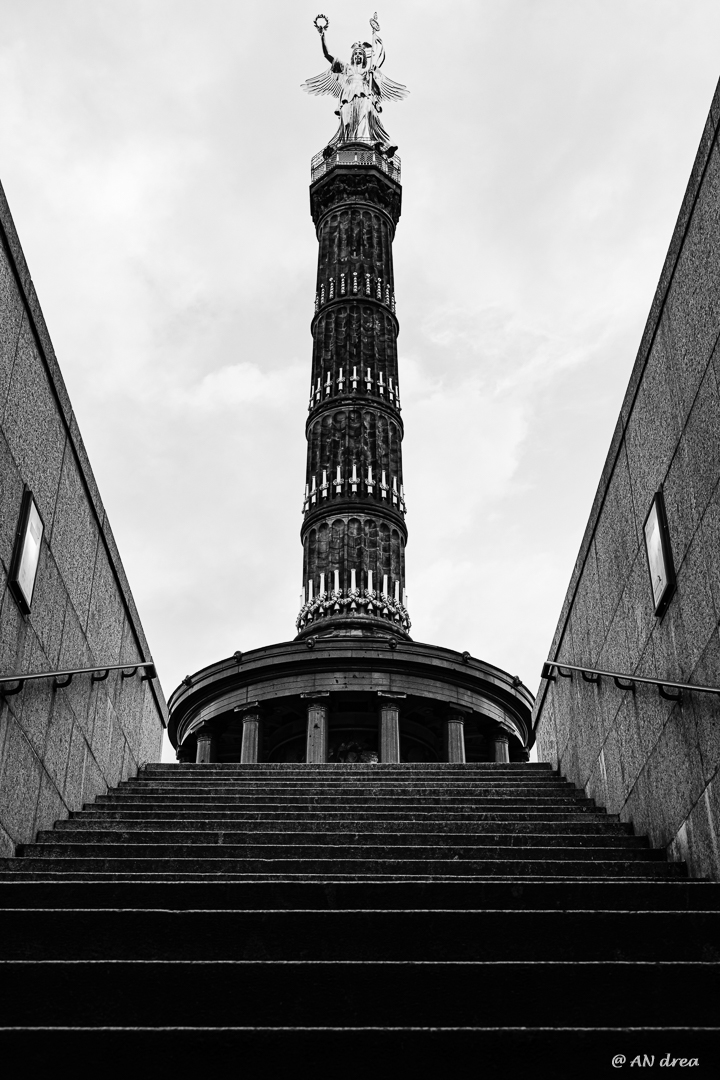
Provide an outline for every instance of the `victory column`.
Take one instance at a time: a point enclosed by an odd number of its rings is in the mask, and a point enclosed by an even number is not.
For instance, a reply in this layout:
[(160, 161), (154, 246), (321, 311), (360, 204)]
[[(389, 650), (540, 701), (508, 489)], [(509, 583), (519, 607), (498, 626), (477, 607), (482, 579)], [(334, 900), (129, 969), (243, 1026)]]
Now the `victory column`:
[(314, 21), (329, 68), (302, 84), (307, 93), (337, 98), (337, 131), (311, 162), (310, 203), (318, 241), (318, 271), (312, 323), (313, 351), (306, 435), (308, 447), (301, 537), (303, 548), (303, 590), (295, 640), (234, 655), (187, 677), (170, 699), (169, 733), (181, 761), (349, 763), (357, 762), (401, 763), (527, 760), (532, 696), (517, 678), (465, 653), (412, 642), (405, 587), (406, 512), (401, 448), (403, 435), (397, 349), (398, 332), (392, 246), (401, 209), (400, 159), (381, 119), (383, 104), (406, 98), (408, 90), (383, 73), (385, 54), (376, 13), (370, 21), (372, 41), (355, 41), (347, 64), (328, 51), (328, 18), (319, 14)]

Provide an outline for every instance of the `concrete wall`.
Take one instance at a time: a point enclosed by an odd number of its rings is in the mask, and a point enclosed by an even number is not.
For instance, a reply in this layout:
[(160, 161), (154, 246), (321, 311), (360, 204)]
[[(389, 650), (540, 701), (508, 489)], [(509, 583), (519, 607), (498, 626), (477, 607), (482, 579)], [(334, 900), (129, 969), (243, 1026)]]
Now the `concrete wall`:
[[(572, 578), (548, 657), (599, 668), (720, 687), (720, 149), (718, 144), (720, 89), (715, 95), (625, 398)], [(535, 710), (539, 759), (551, 762), (595, 799), (677, 858), (687, 858), (693, 876), (720, 876), (720, 698), (685, 691), (679, 704), (663, 700), (652, 686), (626, 694), (606, 678), (597, 688), (576, 677), (541, 684)], [(672, 551), (677, 575), (677, 590), (662, 619), (654, 616), (642, 527), (655, 491), (663, 485)]]
[[(0, 187), (0, 675), (152, 659), (90, 466), (4, 195)], [(67, 689), (55, 688), (53, 679), (26, 684), (21, 694), (0, 699), (0, 855), (12, 854), (15, 846), (134, 772), (143, 761), (158, 761), (166, 707), (158, 681), (121, 680), (116, 672), (104, 682), (93, 683), (89, 675), (76, 677)], [(31, 614), (24, 616), (7, 586), (8, 576), (24, 483), (33, 490), (45, 527)]]

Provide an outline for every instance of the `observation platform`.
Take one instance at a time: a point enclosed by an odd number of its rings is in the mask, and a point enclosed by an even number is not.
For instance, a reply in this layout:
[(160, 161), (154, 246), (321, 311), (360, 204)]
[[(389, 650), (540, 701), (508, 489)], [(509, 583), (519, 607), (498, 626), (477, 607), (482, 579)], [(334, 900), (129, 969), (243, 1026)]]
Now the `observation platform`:
[(313, 156), (311, 163), (311, 182), (313, 183), (338, 167), (358, 165), (362, 166), (375, 167), (397, 183), (401, 183), (401, 162), (397, 153), (390, 157), (369, 144), (353, 143), (336, 148), (327, 147), (322, 151)]

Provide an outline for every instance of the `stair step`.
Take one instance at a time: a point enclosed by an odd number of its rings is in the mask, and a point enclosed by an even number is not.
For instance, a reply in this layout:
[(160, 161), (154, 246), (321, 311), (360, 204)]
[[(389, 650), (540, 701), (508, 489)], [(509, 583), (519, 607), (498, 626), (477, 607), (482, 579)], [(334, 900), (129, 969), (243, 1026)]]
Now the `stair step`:
[(51, 960), (146, 960), (248, 960), (529, 961), (596, 961), (605, 960), (720, 961), (720, 912), (474, 910), (252, 910), (94, 910), (85, 908), (53, 911), (51, 920), (46, 910), (4, 910), (0, 959)]
[(406, 810), (376, 810), (360, 816), (351, 810), (322, 811), (317, 808), (288, 810), (287, 808), (270, 810), (246, 809), (218, 809), (209, 804), (206, 810), (174, 809), (170, 812), (161, 802), (149, 810), (103, 804), (72, 813), (69, 821), (164, 821), (210, 821), (325, 822), (341, 822), (372, 821), (410, 823), (416, 821), (432, 823), (533, 823), (572, 824), (585, 829), (619, 824), (619, 816), (606, 814), (599, 808), (589, 808), (556, 810), (552, 808), (542, 811), (486, 811), (418, 810), (411, 813)]
[(291, 799), (278, 798), (240, 793), (233, 795), (208, 792), (204, 794), (170, 794), (162, 797), (131, 794), (98, 796), (97, 801), (99, 805), (152, 807), (161, 804), (167, 807), (176, 805), (195, 808), (224, 806), (270, 808), (276, 806), (333, 809), (353, 808), (359, 811), (381, 808), (414, 810), (440, 805), (462, 809), (505, 808), (509, 810), (551, 806), (560, 808), (594, 806), (593, 800), (564, 796), (550, 797), (514, 796), (511, 800), (502, 796), (482, 797), (426, 796), (421, 799), (404, 795), (392, 796), (371, 795), (339, 797), (328, 797), (299, 794)]
[(17, 873), (40, 872), (71, 872), (137, 873), (152, 876), (163, 873), (231, 875), (236, 874), (310, 875), (380, 875), (391, 874), (404, 876), (463, 875), (519, 877), (592, 876), (684, 876), (685, 864), (665, 862), (657, 858), (626, 858), (624, 853), (616, 858), (568, 858), (552, 859), (548, 857), (501, 857), (450, 859), (421, 857), (400, 859), (396, 857), (356, 858), (257, 858), (139, 857), (106, 856), (84, 857), (59, 855), (52, 851), (48, 858), (32, 857), (1, 861), (0, 868)]
[(39, 833), (37, 844), (24, 845), (20, 854), (42, 857), (53, 847), (60, 854), (72, 850), (104, 852), (107, 847), (116, 853), (118, 847), (126, 848), (128, 854), (137, 851), (147, 855), (149, 847), (172, 855), (190, 846), (196, 854), (205, 852), (212, 855), (246, 853), (250, 848), (254, 854), (267, 849), (272, 856), (286, 852), (298, 857), (312, 856), (317, 853), (337, 855), (352, 849), (353, 853), (372, 854), (381, 851), (402, 855), (407, 847), (422, 848), (421, 854), (438, 852), (466, 857), (490, 851), (528, 849), (552, 850), (557, 858), (559, 850), (617, 851), (640, 852), (650, 858), (647, 838), (621, 834), (612, 836), (550, 833), (529, 834), (523, 833), (422, 832), (326, 831), (315, 830), (255, 831), (117, 831), (109, 830), (81, 831), (59, 830)]
[(551, 780), (536, 780), (519, 777), (495, 777), (483, 780), (466, 779), (456, 782), (447, 778), (411, 778), (389, 777), (378, 779), (369, 776), (360, 782), (338, 779), (326, 780), (316, 777), (294, 778), (281, 778), (275, 777), (265, 780), (258, 780), (245, 777), (207, 777), (197, 777), (184, 781), (179, 779), (159, 781), (138, 779), (123, 781), (115, 790), (119, 792), (139, 791), (152, 788), (157, 791), (190, 790), (197, 788), (241, 790), (273, 790), (316, 789), (323, 792), (355, 791), (360, 793), (374, 790), (395, 791), (415, 791), (434, 790), (448, 792), (480, 792), (497, 789), (506, 791), (525, 790), (541, 793), (567, 792), (582, 793), (579, 789), (568, 781), (555, 778)]
[(347, 881), (330, 875), (318, 881), (278, 880), (232, 880), (219, 877), (193, 882), (178, 876), (177, 880), (115, 880), (105, 881), (91, 874), (44, 873), (47, 883), (27, 873), (18, 874), (7, 872), (0, 874), (0, 909), (85, 907), (138, 908), (161, 908), (169, 911), (195, 909), (316, 909), (337, 910), (458, 909), (640, 911), (720, 911), (720, 891), (716, 884), (679, 877), (647, 879), (597, 878), (543, 880), (513, 877), (498, 879), (433, 879), (401, 880), (389, 877), (379, 880), (356, 878)]
[(534, 859), (600, 859), (615, 858), (665, 861), (664, 852), (641, 846), (633, 847), (606, 843), (594, 846), (579, 845), (577, 836), (572, 838), (573, 844), (548, 845), (541, 836), (535, 844), (523, 842), (533, 838), (519, 837), (516, 844), (492, 843), (492, 836), (479, 843), (462, 843), (463, 837), (445, 836), (445, 843), (408, 843), (408, 837), (383, 836), (380, 843), (353, 842), (352, 835), (345, 841), (333, 842), (330, 836), (321, 843), (316, 833), (310, 842), (255, 842), (251, 836), (242, 838), (236, 843), (206, 843), (185, 841), (181, 838), (176, 841), (131, 843), (120, 840), (107, 842), (66, 842), (67, 834), (51, 834), (56, 842), (42, 842), (24, 846), (21, 856), (35, 859), (51, 857), (109, 857), (169, 859), (187, 857), (191, 849), (193, 858), (254, 859), (341, 859), (349, 856), (361, 860), (422, 858), (431, 860), (444, 859), (474, 860), (530, 857)]
[(511, 1025), (492, 1027), (419, 1025), (375, 1026), (241, 1026), (236, 1022), (235, 1026), (199, 1026), (71, 1028), (32, 1027), (31, 1038), (23, 1028), (0, 1031), (0, 1052), (6, 1061), (19, 1060), (30, 1074), (46, 1069), (49, 1063), (65, 1060), (112, 1061), (114, 1069), (137, 1073), (139, 1061), (147, 1075), (195, 1072), (206, 1074), (211, 1061), (213, 1074), (236, 1072), (241, 1061), (243, 1072), (252, 1076), (280, 1076), (286, 1074), (289, 1061), (308, 1063), (321, 1075), (330, 1075), (334, 1064), (341, 1061), (343, 1080), (365, 1080), (370, 1075), (444, 1076), (456, 1063), (482, 1062), (482, 1077), (545, 1077), (589, 1075), (588, 1062), (604, 1062), (621, 1053), (629, 1064), (641, 1047), (653, 1053), (655, 1067), (666, 1058), (668, 1045), (674, 1048), (669, 1060), (704, 1063), (716, 1059), (720, 1026), (656, 1026), (614, 1027)]
[(269, 961), (1, 961), (0, 980), (12, 990), (3, 1003), (3, 1026), (48, 1025), (144, 1025), (150, 1016), (154, 1026), (235, 1025), (240, 1017), (249, 1027), (277, 1022), (279, 978), (282, 986), (282, 1020), (284, 1025), (414, 1025), (491, 1027), (508, 1023), (508, 1002), (512, 1002), (513, 1023), (553, 1026), (561, 1015), (564, 1025), (588, 1023), (588, 987), (602, 987), (592, 998), (593, 1026), (634, 1024), (688, 1026), (716, 1025), (720, 1009), (720, 983), (716, 964), (699, 962), (481, 962)]
[(457, 763), (438, 762), (430, 763), (327, 763), (319, 764), (297, 763), (271, 763), (267, 762), (252, 764), (214, 762), (205, 764), (187, 763), (153, 763), (144, 766), (138, 775), (142, 777), (154, 774), (165, 774), (171, 776), (189, 776), (195, 773), (211, 773), (270, 774), (278, 776), (338, 773), (360, 774), (365, 773), (396, 773), (402, 776), (417, 774), (450, 774), (457, 775), (481, 773), (515, 773), (526, 775), (551, 774), (555, 776), (561, 775), (549, 763), (487, 762)]
[(435, 837), (448, 834), (469, 836), (548, 836), (553, 843), (556, 837), (612, 838), (613, 843), (631, 840), (637, 844), (647, 845), (647, 838), (634, 836), (630, 825), (623, 823), (610, 824), (586, 819), (559, 823), (552, 826), (547, 822), (528, 821), (515, 823), (466, 821), (453, 823), (442, 819), (434, 821), (375, 821), (362, 818), (349, 821), (327, 821), (322, 817), (300, 822), (294, 817), (270, 823), (259, 819), (248, 822), (237, 821), (219, 822), (213, 830), (211, 823), (202, 818), (189, 822), (180, 822), (171, 816), (163, 819), (105, 820), (98, 816), (93, 822), (80, 817), (56, 823), (53, 831), (41, 831), (37, 837), (46, 843), (61, 834), (68, 840), (90, 842), (94, 837), (111, 839), (113, 834), (121, 834), (124, 840), (140, 840), (150, 833), (161, 837), (184, 834), (193, 837), (207, 837), (209, 842), (221, 835), (226, 843), (234, 837), (253, 836), (257, 842), (269, 838), (319, 835), (348, 836), (387, 836), (391, 835)]
[(285, 797), (289, 794), (314, 794), (341, 797), (358, 796), (364, 798), (380, 795), (423, 796), (427, 794), (448, 796), (454, 798), (484, 796), (498, 794), (505, 796), (520, 795), (537, 796), (545, 798), (582, 796), (582, 792), (570, 784), (492, 783), (468, 783), (457, 785), (450, 783), (405, 782), (367, 783), (327, 783), (306, 781), (257, 783), (244, 780), (229, 782), (219, 780), (183, 784), (175, 783), (156, 784), (148, 782), (128, 784), (115, 789), (115, 795), (155, 794), (164, 797), (174, 794), (194, 794), (198, 793), (279, 795)]

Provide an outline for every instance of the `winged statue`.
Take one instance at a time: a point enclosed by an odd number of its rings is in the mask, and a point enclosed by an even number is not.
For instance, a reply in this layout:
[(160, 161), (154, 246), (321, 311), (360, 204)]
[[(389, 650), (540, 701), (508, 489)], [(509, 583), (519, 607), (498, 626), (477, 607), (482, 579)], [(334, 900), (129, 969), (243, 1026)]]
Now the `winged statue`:
[(339, 108), (335, 111), (340, 120), (338, 130), (328, 144), (329, 149), (347, 142), (361, 142), (370, 144), (391, 158), (396, 150), (380, 119), (383, 102), (403, 100), (409, 92), (405, 86), (387, 77), (381, 70), (385, 57), (385, 50), (379, 34), (380, 29), (376, 12), (370, 20), (372, 42), (356, 42), (352, 45), (350, 63), (345, 63), (330, 54), (324, 37), (329, 22), (324, 15), (317, 16), (314, 23), (321, 37), (323, 52), (330, 65), (328, 69), (304, 82), (301, 87), (308, 93), (318, 96), (331, 95), (339, 99)]

